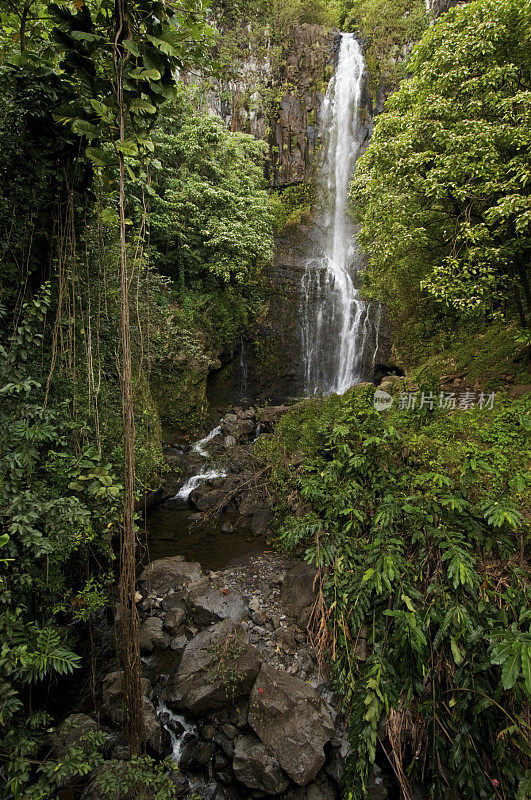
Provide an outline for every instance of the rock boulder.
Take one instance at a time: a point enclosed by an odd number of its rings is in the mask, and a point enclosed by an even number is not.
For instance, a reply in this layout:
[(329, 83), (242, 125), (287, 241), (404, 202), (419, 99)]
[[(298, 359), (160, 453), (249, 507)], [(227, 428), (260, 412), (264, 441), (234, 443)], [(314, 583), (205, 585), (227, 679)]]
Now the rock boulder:
[[(102, 704), (101, 711), (102, 717), (118, 726), (122, 726), (124, 721), (123, 694), (123, 673), (119, 670), (106, 675), (103, 679), (102, 694)], [(142, 693), (146, 696), (150, 694), (151, 690), (150, 683), (146, 678), (142, 678)]]
[(224, 620), (197, 634), (187, 645), (176, 673), (170, 680), (164, 691), (164, 699), (170, 707), (197, 716), (219, 710), (232, 704), (236, 699), (247, 696), (259, 672), (261, 661), (260, 655), (257, 649), (251, 645), (241, 627), (231, 620)]
[(316, 576), (316, 572), (315, 568), (301, 561), (286, 573), (281, 589), (281, 601), (287, 613), (291, 616), (298, 618), (303, 610), (313, 604), (316, 592), (314, 586)]
[(158, 559), (146, 566), (139, 578), (139, 583), (144, 592), (165, 595), (171, 590), (177, 591), (189, 587), (200, 580), (201, 574), (201, 565), (197, 562), (186, 562), (180, 556)]
[(253, 736), (243, 736), (235, 742), (233, 761), (233, 767), (236, 778), (248, 788), (262, 791), (268, 794), (275, 795), (282, 793), (288, 787), (288, 780), (277, 760), (269, 754), (260, 740)]
[(198, 626), (205, 626), (226, 619), (232, 620), (238, 623), (247, 615), (247, 609), (245, 603), (239, 595), (230, 593), (225, 594), (218, 589), (208, 586), (192, 590), (189, 595), (189, 602), (193, 619)]
[(164, 649), (168, 647), (169, 642), (165, 637), (163, 633), (163, 620), (158, 617), (148, 617), (141, 626), (139, 633), (139, 642), (141, 651), (149, 653), (156, 649)]
[(297, 785), (303, 786), (311, 782), (325, 763), (324, 745), (334, 736), (333, 722), (326, 705), (316, 691), (300, 679), (263, 664), (250, 696), (249, 723), (260, 739), (269, 753), (276, 758), (282, 768)]

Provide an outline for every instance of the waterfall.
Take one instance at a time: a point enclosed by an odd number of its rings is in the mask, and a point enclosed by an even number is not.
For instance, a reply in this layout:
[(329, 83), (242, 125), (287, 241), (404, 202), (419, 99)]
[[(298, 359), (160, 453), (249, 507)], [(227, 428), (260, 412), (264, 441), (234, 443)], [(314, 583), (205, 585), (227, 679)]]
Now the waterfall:
[(366, 132), (360, 120), (360, 102), (364, 76), (364, 61), (361, 49), (353, 34), (342, 33), (337, 66), (326, 93), (321, 112), (321, 132), (322, 145), (320, 171), (320, 186), (323, 210), (316, 223), (319, 234), (313, 252), (306, 265), (302, 286), (302, 344), (305, 392), (343, 393), (355, 383), (367, 377), (371, 364), (375, 362), (380, 314), (376, 314), (374, 323), (369, 304), (360, 299), (353, 279), (362, 262), (362, 255), (356, 241), (355, 230), (347, 211), (348, 188)]

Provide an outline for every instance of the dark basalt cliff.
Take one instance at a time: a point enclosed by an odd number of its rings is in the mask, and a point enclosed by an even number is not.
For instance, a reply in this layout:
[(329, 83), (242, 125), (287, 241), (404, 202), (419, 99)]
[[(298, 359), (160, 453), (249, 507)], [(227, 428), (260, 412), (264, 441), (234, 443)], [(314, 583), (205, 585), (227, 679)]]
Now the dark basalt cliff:
[(293, 28), (290, 40), (290, 51), (285, 61), (280, 83), (282, 94), (278, 107), (274, 112), (270, 124), (270, 179), (275, 186), (283, 186), (304, 181), (310, 174), (316, 150), (316, 125), (326, 86), (332, 72), (335, 35), (316, 25), (303, 25)]
[(316, 122), (328, 81), (332, 73), (335, 34), (317, 25), (304, 24), (291, 27), (282, 49), (282, 57), (274, 59), (269, 55), (269, 48), (256, 53), (250, 48), (248, 56), (239, 66), (237, 79), (221, 83), (210, 91), (208, 101), (211, 111), (221, 117), (232, 131), (248, 133), (267, 142), (269, 146), (268, 178), (273, 186), (280, 187), (304, 181), (309, 177), (315, 153), (316, 137)]

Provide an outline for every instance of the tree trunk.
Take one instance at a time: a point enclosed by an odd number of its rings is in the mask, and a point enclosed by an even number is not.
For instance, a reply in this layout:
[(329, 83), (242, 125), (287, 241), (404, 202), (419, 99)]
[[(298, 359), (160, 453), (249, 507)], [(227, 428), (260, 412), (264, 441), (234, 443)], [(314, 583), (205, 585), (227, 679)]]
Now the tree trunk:
[[(135, 598), (136, 543), (134, 509), (135, 450), (135, 428), (133, 404), (132, 363), (130, 333), (129, 291), (130, 283), (127, 254), (126, 227), (125, 169), (123, 153), (118, 152), (119, 174), (120, 264), (120, 276), (121, 298), (120, 323), (121, 353), (122, 357), (121, 374), (123, 418), (124, 464), (124, 510), (120, 544), (120, 575), (119, 582), (121, 633), (120, 652), (123, 669), (123, 683), (124, 703), (127, 715), (126, 728), (129, 747), (132, 755), (142, 752), (144, 741), (143, 708), (141, 684), (141, 665), (139, 643), (139, 621)], [(124, 107), (121, 56), (118, 50), (118, 43), (126, 12), (124, 0), (118, 3), (117, 35), (115, 42), (116, 90), (119, 112), (119, 142), (125, 141), (125, 111)]]
[(26, 44), (26, 33), (27, 19), (29, 11), (29, 2), (26, 2), (23, 7), (20, 19), (21, 19), (20, 29), (19, 33), (19, 37), (20, 49), (21, 53), (25, 50)]

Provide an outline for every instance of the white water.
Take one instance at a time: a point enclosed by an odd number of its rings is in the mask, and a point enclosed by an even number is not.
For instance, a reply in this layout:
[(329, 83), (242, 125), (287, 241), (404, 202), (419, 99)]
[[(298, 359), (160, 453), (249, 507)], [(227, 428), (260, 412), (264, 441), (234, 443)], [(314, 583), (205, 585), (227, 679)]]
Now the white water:
[(207, 436), (197, 442), (192, 446), (192, 450), (196, 452), (203, 457), (208, 457), (209, 454), (205, 447), (210, 441), (221, 433), (221, 426), (217, 426), (207, 434)]
[(161, 702), (158, 707), (157, 711), (159, 716), (167, 713), (172, 721), (180, 723), (183, 727), (183, 731), (179, 736), (174, 732), (171, 727), (163, 723), (163, 727), (167, 730), (170, 736), (172, 748), (172, 759), (177, 766), (180, 760), (185, 738), (189, 733), (196, 734), (196, 727), (183, 716), (174, 712)]
[(317, 224), (321, 232), (315, 254), (308, 260), (303, 281), (303, 314), (302, 337), (305, 391), (310, 395), (318, 391), (344, 393), (350, 386), (366, 377), (367, 363), (376, 360), (375, 348), (380, 315), (376, 316), (377, 326), (373, 324), (367, 303), (360, 299), (352, 277), (361, 265), (362, 256), (356, 241), (355, 231), (347, 213), (348, 187), (367, 132), (360, 120), (360, 104), (364, 75), (364, 61), (361, 49), (353, 34), (343, 33), (341, 37), (338, 61), (335, 73), (329, 84), (323, 104), (320, 123), (322, 133), (321, 188), (325, 210)]
[(187, 501), (192, 491), (203, 482), (208, 480), (212, 480), (217, 478), (226, 477), (227, 473), (223, 470), (219, 471), (211, 469), (203, 469), (201, 472), (189, 478), (174, 497), (176, 499), (183, 501)]
[[(173, 498), (184, 502), (188, 501), (191, 492), (204, 481), (211, 480), (222, 477), (226, 477), (227, 473), (223, 470), (209, 469), (205, 467), (195, 475), (190, 477), (183, 485), (179, 491)], [(209, 454), (205, 446), (222, 432), (221, 426), (216, 426), (203, 438), (192, 445), (192, 451), (196, 452), (204, 458), (208, 458)]]

